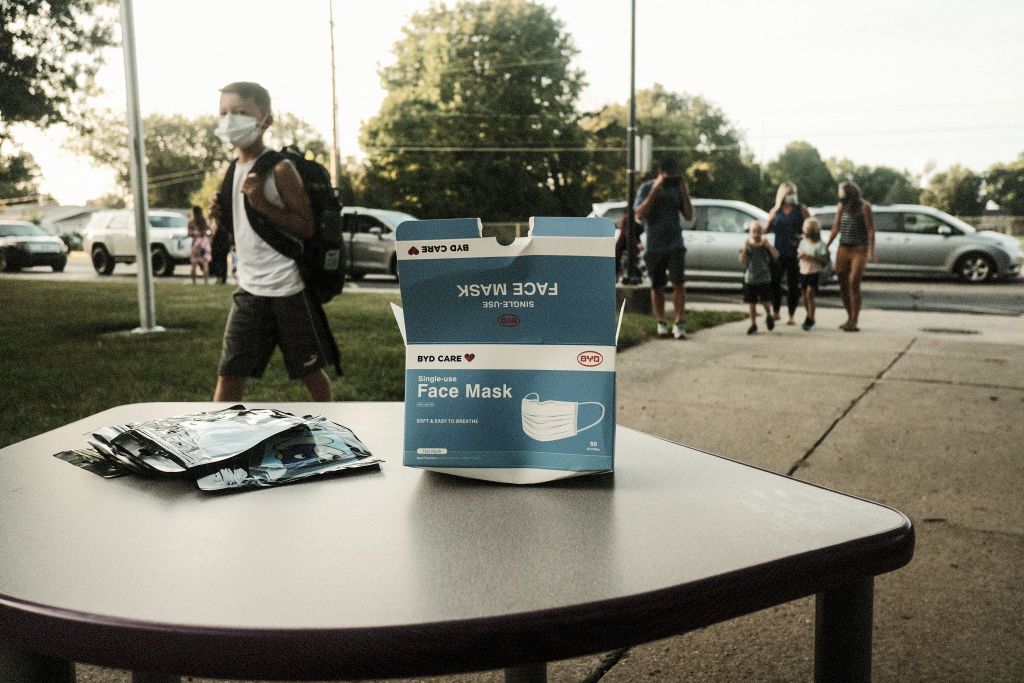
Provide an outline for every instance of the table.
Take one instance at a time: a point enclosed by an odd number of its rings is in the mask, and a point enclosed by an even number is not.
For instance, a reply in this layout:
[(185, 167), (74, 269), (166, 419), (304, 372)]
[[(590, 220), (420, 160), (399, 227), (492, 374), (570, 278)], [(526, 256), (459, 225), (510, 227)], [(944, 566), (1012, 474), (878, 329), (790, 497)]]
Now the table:
[(84, 445), (84, 433), (94, 428), (221, 407), (212, 403), (152, 403), (121, 406), (0, 450), (0, 680), (71, 680), (74, 660), (136, 670), (136, 680), (174, 680), (170, 674), (283, 680), (414, 676), (503, 668), (510, 680), (543, 680), (546, 661), (617, 649), (673, 635), (816, 593), (816, 674), (818, 680), (870, 679), (873, 577), (907, 564), (913, 555), (914, 528), (901, 512), (619, 427), (615, 473), (531, 487), (497, 485), (402, 467), (402, 403), (268, 404), (296, 414), (318, 413), (352, 428), (374, 454), (387, 460), (380, 471), (240, 493), (204, 494), (187, 482), (125, 477), (108, 481), (50, 456), (57, 451)]

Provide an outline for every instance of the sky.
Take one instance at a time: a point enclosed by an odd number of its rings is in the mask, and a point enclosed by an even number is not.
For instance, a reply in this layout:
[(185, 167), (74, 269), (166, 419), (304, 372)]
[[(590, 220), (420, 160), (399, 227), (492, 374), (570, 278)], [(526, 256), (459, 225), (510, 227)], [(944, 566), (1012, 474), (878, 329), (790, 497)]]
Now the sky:
[[(742, 132), (757, 161), (770, 161), (792, 140), (805, 140), (816, 146), (823, 157), (847, 157), (860, 164), (893, 166), (919, 175), (928, 166), (940, 170), (957, 163), (981, 172), (993, 163), (1012, 161), (1024, 151), (1024, 93), (1018, 87), (1024, 68), (1024, 3), (1019, 0), (934, 0), (928, 3), (906, 0), (839, 2), (832, 0), (721, 0), (704, 3), (637, 0), (636, 88), (660, 84), (670, 90), (701, 95), (720, 106)], [(134, 0), (141, 113), (216, 114), (219, 87), (235, 80), (255, 80), (269, 88), (276, 111), (296, 114), (330, 137), (331, 116), (329, 0)], [(377, 70), (393, 60), (392, 50), (411, 14), (430, 6), (432, 0), (380, 0), (368, 4), (334, 0), (340, 155), (362, 157), (358, 144), (359, 125), (376, 114), (384, 97)], [(578, 104), (584, 112), (629, 99), (629, 1), (546, 0), (580, 51), (574, 64), (585, 72), (587, 85)], [(84, 202), (112, 190), (115, 174), (71, 153), (62, 144), (68, 133), (59, 126), (43, 132), (20, 126), (15, 135), (43, 169), (42, 189), (67, 204)], [(93, 104), (123, 112), (126, 100), (122, 51), (111, 47), (96, 82), (106, 91)]]

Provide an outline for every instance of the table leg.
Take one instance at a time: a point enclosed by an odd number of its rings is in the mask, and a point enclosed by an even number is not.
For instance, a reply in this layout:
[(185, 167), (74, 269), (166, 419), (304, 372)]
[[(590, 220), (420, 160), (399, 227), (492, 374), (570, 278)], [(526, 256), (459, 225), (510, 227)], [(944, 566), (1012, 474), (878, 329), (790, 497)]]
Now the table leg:
[(505, 683), (546, 683), (547, 679), (546, 672), (546, 663), (534, 663), (505, 669)]
[(815, 682), (828, 683), (835, 681), (866, 683), (871, 680), (873, 600), (873, 577), (863, 581), (839, 587), (816, 596), (815, 661)]
[(75, 683), (75, 670), (73, 662), (25, 651), (9, 643), (0, 641), (0, 681), (7, 683), (26, 683), (40, 681), (44, 681), (56, 683)]

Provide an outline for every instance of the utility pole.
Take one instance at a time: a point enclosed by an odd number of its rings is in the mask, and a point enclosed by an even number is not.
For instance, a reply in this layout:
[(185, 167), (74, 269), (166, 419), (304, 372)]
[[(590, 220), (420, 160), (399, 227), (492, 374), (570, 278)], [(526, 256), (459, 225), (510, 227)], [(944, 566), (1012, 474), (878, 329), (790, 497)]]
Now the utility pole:
[(623, 284), (640, 284), (641, 280), (637, 260), (638, 255), (636, 248), (637, 234), (634, 205), (636, 189), (636, 104), (635, 81), (635, 66), (636, 48), (635, 44), (636, 24), (636, 0), (631, 0), (630, 68), (630, 102), (629, 119), (627, 127), (627, 162), (628, 196), (626, 231), (628, 263), (623, 280)]
[(330, 169), (332, 186), (337, 188), (339, 180), (338, 132), (337, 127), (337, 114), (338, 108), (336, 86), (335, 44), (334, 35), (333, 0), (328, 0), (329, 12), (331, 67), (332, 118), (332, 142), (330, 150)]
[(136, 231), (138, 272), (137, 279), (140, 326), (132, 333), (144, 333), (161, 332), (165, 329), (156, 325), (152, 267), (150, 252), (147, 188), (145, 165), (144, 135), (141, 118), (138, 93), (138, 80), (132, 0), (120, 0), (123, 52), (124, 56), (130, 155), (130, 176), (133, 193), (133, 205)]

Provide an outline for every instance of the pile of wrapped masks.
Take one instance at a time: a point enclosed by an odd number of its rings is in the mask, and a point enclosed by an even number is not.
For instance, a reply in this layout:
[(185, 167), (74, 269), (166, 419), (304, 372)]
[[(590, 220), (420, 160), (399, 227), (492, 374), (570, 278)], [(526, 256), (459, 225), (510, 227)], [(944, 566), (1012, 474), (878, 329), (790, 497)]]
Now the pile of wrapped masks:
[(199, 488), (205, 491), (266, 487), (290, 483), (315, 476), (364, 468), (379, 470), (380, 464), (350, 429), (319, 416), (300, 417), (275, 409), (250, 409), (238, 404), (226, 409), (103, 428), (86, 435), (90, 448), (59, 452), (56, 457), (108, 478), (132, 474), (195, 479)]

